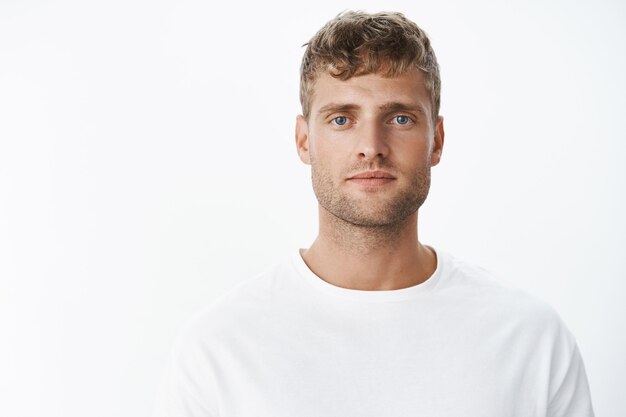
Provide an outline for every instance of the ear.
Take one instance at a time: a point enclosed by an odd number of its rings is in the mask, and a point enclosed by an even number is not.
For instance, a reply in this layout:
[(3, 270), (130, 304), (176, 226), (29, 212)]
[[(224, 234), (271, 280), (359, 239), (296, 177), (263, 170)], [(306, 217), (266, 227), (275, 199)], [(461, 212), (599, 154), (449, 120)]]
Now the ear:
[(442, 153), (444, 141), (444, 125), (442, 116), (438, 116), (437, 124), (435, 127), (433, 148), (431, 154), (431, 166), (437, 165), (440, 161)]
[(295, 135), (297, 151), (301, 160), (306, 164), (310, 166), (309, 139), (309, 132), (308, 123), (306, 119), (301, 115), (297, 116), (296, 124)]

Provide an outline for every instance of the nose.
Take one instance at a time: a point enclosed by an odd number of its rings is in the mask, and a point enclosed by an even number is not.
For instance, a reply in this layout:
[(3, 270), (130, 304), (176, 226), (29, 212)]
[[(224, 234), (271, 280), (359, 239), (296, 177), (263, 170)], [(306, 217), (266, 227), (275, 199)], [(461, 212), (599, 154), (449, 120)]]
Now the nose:
[(389, 153), (389, 148), (384, 129), (377, 122), (371, 122), (369, 123), (362, 123), (358, 132), (358, 139), (356, 152), (360, 160), (374, 160), (378, 158), (386, 158)]

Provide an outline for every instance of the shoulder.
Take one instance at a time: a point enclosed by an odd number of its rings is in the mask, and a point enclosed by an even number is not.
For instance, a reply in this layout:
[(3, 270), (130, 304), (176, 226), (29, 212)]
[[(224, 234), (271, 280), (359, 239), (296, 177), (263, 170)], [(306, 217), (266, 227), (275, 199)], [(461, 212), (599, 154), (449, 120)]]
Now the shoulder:
[(214, 338), (224, 332), (232, 329), (250, 324), (252, 321), (259, 320), (276, 310), (277, 303), (281, 302), (281, 295), (290, 296), (293, 292), (293, 270), (290, 259), (285, 260), (270, 267), (255, 276), (244, 279), (187, 318), (179, 333), (179, 339), (181, 343), (192, 342), (209, 337)]
[(444, 271), (441, 292), (453, 297), (454, 303), (467, 306), (464, 312), (472, 318), (463, 323), (477, 333), (486, 346), (491, 342), (505, 349), (508, 355), (523, 364), (523, 372), (527, 380), (534, 380), (543, 388), (549, 416), (592, 416), (593, 414), (585, 369), (575, 338), (559, 314), (550, 304), (502, 279), (482, 268), (457, 259), (448, 255), (443, 255)]
[(525, 334), (533, 334), (539, 338), (560, 339), (572, 348), (574, 342), (573, 338), (558, 312), (548, 302), (481, 267), (441, 252), (443, 281), (441, 285), (441, 292), (462, 302), (468, 303), (474, 311), (487, 321), (496, 321), (512, 328), (523, 329)]

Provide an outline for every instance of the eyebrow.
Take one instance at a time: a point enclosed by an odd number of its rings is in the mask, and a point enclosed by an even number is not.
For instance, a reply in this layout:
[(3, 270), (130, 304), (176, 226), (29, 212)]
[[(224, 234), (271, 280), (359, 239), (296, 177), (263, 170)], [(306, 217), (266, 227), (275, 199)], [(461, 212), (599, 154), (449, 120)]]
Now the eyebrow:
[[(394, 111), (411, 111), (419, 113), (426, 117), (426, 110), (422, 106), (418, 105), (408, 104), (400, 102), (388, 102), (379, 106), (379, 110), (391, 112)], [(319, 109), (318, 114), (359, 110), (362, 107), (356, 104), (342, 103), (331, 103), (324, 106)]]
[(387, 111), (391, 112), (396, 111), (408, 111), (420, 113), (421, 115), (426, 116), (426, 109), (423, 108), (423, 106), (416, 104), (410, 104), (399, 102), (390, 102), (379, 106), (379, 110)]
[(324, 106), (320, 108), (318, 112), (319, 114), (337, 112), (357, 110), (360, 109), (360, 106), (355, 104), (330, 103), (330, 104)]

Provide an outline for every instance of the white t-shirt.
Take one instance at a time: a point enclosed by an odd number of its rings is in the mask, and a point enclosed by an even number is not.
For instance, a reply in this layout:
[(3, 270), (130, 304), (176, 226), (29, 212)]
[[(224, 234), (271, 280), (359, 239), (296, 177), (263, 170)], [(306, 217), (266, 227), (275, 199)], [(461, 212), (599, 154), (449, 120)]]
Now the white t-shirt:
[(437, 270), (422, 284), (403, 289), (383, 291), (367, 291), (339, 288), (319, 278), (306, 266), (299, 253), (260, 276), (245, 281), (204, 310), (193, 316), (181, 332), (173, 351), (157, 399), (154, 417), (408, 417), (590, 417), (594, 415), (584, 366), (574, 338), (551, 307), (519, 290), (507, 287), (484, 271), (438, 251)]

